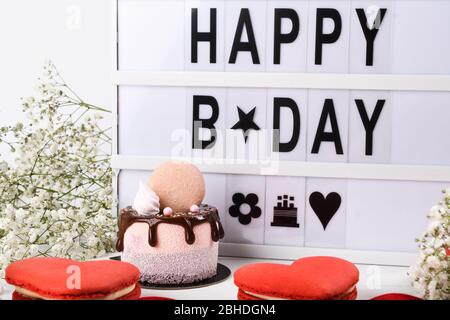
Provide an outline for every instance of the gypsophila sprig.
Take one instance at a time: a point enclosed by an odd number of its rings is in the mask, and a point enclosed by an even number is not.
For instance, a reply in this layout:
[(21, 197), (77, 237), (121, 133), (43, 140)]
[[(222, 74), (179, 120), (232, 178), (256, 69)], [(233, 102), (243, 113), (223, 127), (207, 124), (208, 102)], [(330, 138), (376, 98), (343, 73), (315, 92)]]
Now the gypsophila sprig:
[(102, 115), (110, 111), (85, 102), (65, 83), (53, 64), (49, 62), (44, 69), (44, 75), (40, 80), (37, 97), (23, 99), (23, 111), (30, 122), (26, 124), (21, 123), (0, 128), (0, 143), (6, 144), (15, 156), (15, 162), (10, 164), (3, 160), (0, 161), (0, 274), (2, 278), (6, 266), (11, 262), (29, 257), (42, 256), (56, 256), (82, 260), (96, 257), (113, 251), (116, 233), (116, 220), (112, 213), (114, 203), (112, 188), (113, 171), (110, 166), (111, 141), (109, 128), (102, 126)]
[(432, 207), (428, 215), (430, 222), (428, 228), (424, 233), (421, 238), (417, 239), (420, 251), (420, 256), (416, 265), (411, 268), (410, 274), (413, 280), (413, 285), (423, 297), (424, 299), (435, 300), (450, 300), (450, 187), (444, 191), (444, 199), (437, 205)]

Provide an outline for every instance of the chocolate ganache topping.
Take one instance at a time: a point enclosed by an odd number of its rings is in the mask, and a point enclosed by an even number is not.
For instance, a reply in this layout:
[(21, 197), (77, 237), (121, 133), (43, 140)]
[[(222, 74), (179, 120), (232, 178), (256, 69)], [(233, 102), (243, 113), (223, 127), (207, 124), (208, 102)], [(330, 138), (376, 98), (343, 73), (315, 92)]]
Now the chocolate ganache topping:
[(119, 230), (118, 235), (118, 239), (116, 245), (116, 249), (121, 252), (124, 248), (124, 236), (127, 229), (134, 223), (146, 223), (149, 227), (148, 242), (150, 246), (154, 247), (157, 243), (157, 228), (159, 224), (163, 223), (179, 225), (185, 229), (185, 239), (188, 244), (193, 244), (195, 241), (195, 234), (193, 230), (195, 226), (205, 223), (209, 223), (211, 227), (211, 239), (215, 242), (224, 237), (224, 231), (216, 208), (206, 205), (201, 205), (198, 213), (177, 213), (172, 216), (165, 216), (161, 214), (145, 215), (141, 215), (131, 207), (128, 207), (121, 210), (118, 221)]

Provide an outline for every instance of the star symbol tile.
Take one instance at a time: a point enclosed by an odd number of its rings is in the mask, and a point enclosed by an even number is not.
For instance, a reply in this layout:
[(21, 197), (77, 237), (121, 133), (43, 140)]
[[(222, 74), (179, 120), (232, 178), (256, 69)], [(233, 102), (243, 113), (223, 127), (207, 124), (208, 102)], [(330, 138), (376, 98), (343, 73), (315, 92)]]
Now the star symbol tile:
[(251, 130), (256, 130), (256, 131), (260, 130), (259, 126), (254, 122), (254, 118), (256, 109), (256, 107), (255, 107), (247, 113), (244, 111), (238, 106), (237, 106), (239, 121), (231, 127), (231, 129), (238, 130), (242, 130), (245, 142), (247, 142), (248, 137), (250, 129)]

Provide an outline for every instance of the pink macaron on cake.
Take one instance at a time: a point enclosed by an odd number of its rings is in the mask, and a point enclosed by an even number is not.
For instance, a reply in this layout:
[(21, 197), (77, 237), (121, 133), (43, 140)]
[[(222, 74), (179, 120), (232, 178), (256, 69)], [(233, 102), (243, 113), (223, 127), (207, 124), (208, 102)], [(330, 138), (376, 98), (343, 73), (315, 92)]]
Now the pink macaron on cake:
[(147, 184), (141, 182), (132, 206), (120, 210), (117, 250), (122, 252), (122, 261), (128, 262), (138, 267), (141, 273), (140, 281), (156, 284), (184, 284), (197, 282), (215, 276), (217, 271), (218, 249), (218, 242), (225, 235), (216, 208), (202, 203), (205, 193), (205, 184), (202, 174), (194, 165), (182, 162), (169, 161), (155, 169)]

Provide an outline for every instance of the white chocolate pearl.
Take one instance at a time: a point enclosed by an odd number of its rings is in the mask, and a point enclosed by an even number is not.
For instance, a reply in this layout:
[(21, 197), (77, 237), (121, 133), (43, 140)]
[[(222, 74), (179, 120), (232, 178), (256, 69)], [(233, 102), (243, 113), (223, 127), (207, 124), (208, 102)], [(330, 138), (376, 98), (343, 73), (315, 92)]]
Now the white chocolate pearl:
[(172, 208), (169, 207), (165, 207), (163, 210), (164, 217), (165, 216), (170, 216), (174, 213), (173, 212)]
[(198, 206), (194, 204), (194, 205), (191, 206), (190, 209), (191, 212), (199, 212), (199, 206)]

